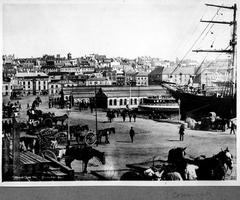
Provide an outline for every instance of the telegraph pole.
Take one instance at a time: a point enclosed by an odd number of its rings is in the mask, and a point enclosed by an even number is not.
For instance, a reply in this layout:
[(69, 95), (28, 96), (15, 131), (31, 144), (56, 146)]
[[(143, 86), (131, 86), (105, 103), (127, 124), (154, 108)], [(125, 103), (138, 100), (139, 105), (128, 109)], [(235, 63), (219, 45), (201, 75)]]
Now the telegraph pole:
[(94, 98), (95, 102), (94, 100), (95, 108), (95, 121), (96, 125), (95, 123), (96, 134), (98, 134), (98, 126), (97, 119), (98, 121), (97, 116), (97, 104), (96, 100), (97, 102), (96, 97), (96, 82), (95, 84), (95, 100)]
[(20, 151), (19, 147), (20, 143), (20, 135), (19, 131), (17, 127), (17, 122), (15, 118), (15, 117), (14, 113), (12, 118), (13, 128), (13, 133), (12, 131), (13, 135), (13, 179), (18, 179), (20, 176)]
[(210, 4), (205, 4), (206, 6), (222, 8), (227, 9), (233, 10), (233, 20), (231, 21), (222, 21), (204, 20), (200, 20), (200, 22), (213, 23), (219, 24), (223, 24), (233, 26), (233, 30), (232, 37), (230, 41), (230, 44), (231, 48), (229, 49), (224, 49), (216, 50), (218, 49), (210, 50), (212, 49), (202, 50), (193, 50), (193, 52), (208, 52), (223, 53), (227, 53), (232, 54), (232, 61), (231, 65), (232, 65), (231, 71), (232, 81), (232, 86), (230, 90), (231, 95), (234, 95), (234, 93), (236, 90), (236, 74), (235, 61), (236, 45), (237, 43), (236, 38), (236, 34), (237, 24), (236, 17), (237, 5), (235, 4), (232, 6), (225, 6)]

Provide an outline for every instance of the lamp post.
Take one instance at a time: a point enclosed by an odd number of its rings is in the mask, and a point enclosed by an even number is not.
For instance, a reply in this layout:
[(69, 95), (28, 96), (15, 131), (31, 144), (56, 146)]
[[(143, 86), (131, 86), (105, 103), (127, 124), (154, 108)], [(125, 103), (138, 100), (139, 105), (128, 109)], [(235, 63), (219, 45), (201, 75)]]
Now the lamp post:
[(130, 85), (129, 92), (130, 93), (129, 100), (129, 109), (131, 105), (131, 86), (132, 80), (130, 78), (129, 83), (129, 87)]
[(67, 138), (68, 142), (71, 138), (70, 129), (70, 115), (71, 111), (69, 107), (68, 107), (67, 111), (68, 119), (68, 125)]
[(180, 107), (181, 101), (182, 100), (178, 99), (179, 109), (179, 121), (180, 123), (181, 116), (180, 111)]
[(96, 100), (97, 102), (96, 97), (96, 81), (95, 84), (95, 96), (94, 100), (95, 108), (95, 124), (96, 122), (95, 126), (96, 130), (96, 134), (98, 134), (98, 129), (97, 116), (97, 105)]

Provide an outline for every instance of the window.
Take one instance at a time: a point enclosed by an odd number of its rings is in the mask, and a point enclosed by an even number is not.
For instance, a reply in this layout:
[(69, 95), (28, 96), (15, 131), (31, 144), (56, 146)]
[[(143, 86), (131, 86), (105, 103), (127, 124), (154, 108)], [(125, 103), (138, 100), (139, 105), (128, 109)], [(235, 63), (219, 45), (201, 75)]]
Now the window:
[(121, 98), (120, 100), (120, 105), (124, 104), (123, 103), (123, 100)]
[(117, 103), (117, 100), (115, 98), (114, 100), (114, 104), (116, 107)]
[(137, 99), (134, 99), (134, 104), (137, 105)]
[(124, 99), (124, 105), (127, 105), (127, 99)]
[(130, 105), (134, 104), (133, 103), (133, 99), (130, 100)]
[(112, 105), (112, 99), (110, 99), (109, 104), (111, 107)]

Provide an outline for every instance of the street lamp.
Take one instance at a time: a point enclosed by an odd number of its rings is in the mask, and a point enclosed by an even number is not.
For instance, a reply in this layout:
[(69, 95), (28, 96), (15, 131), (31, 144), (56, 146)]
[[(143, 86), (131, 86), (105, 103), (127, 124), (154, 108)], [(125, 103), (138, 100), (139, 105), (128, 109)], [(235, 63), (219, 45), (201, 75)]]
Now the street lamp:
[(96, 130), (96, 134), (98, 134), (98, 130), (97, 117), (97, 105), (96, 100), (97, 102), (96, 97), (96, 81), (95, 84), (95, 96), (94, 100), (95, 108), (95, 117), (96, 125), (95, 123)]
[(129, 101), (129, 109), (131, 105), (131, 88), (132, 80), (130, 78), (129, 82), (129, 86), (130, 86), (129, 90), (130, 94)]
[(71, 111), (69, 107), (68, 107), (67, 111), (68, 119), (68, 125), (67, 138), (68, 142), (71, 138), (70, 129), (70, 115)]
[(180, 123), (181, 116), (180, 111), (180, 107), (181, 101), (182, 100), (178, 99), (179, 109), (179, 121)]

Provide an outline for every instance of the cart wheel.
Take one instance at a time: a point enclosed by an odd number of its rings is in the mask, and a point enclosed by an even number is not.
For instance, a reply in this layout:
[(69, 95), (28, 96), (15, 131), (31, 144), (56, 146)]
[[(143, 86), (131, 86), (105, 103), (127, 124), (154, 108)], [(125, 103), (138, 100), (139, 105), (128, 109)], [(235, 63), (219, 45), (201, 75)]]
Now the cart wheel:
[(57, 156), (56, 155), (53, 151), (49, 150), (45, 150), (43, 151), (42, 152), (42, 157), (46, 158), (47, 160), (47, 157), (53, 158), (53, 159), (57, 160)]
[(86, 144), (91, 146), (92, 145), (96, 142), (96, 135), (92, 132), (91, 132), (87, 133), (87, 134), (84, 138), (85, 145)]

